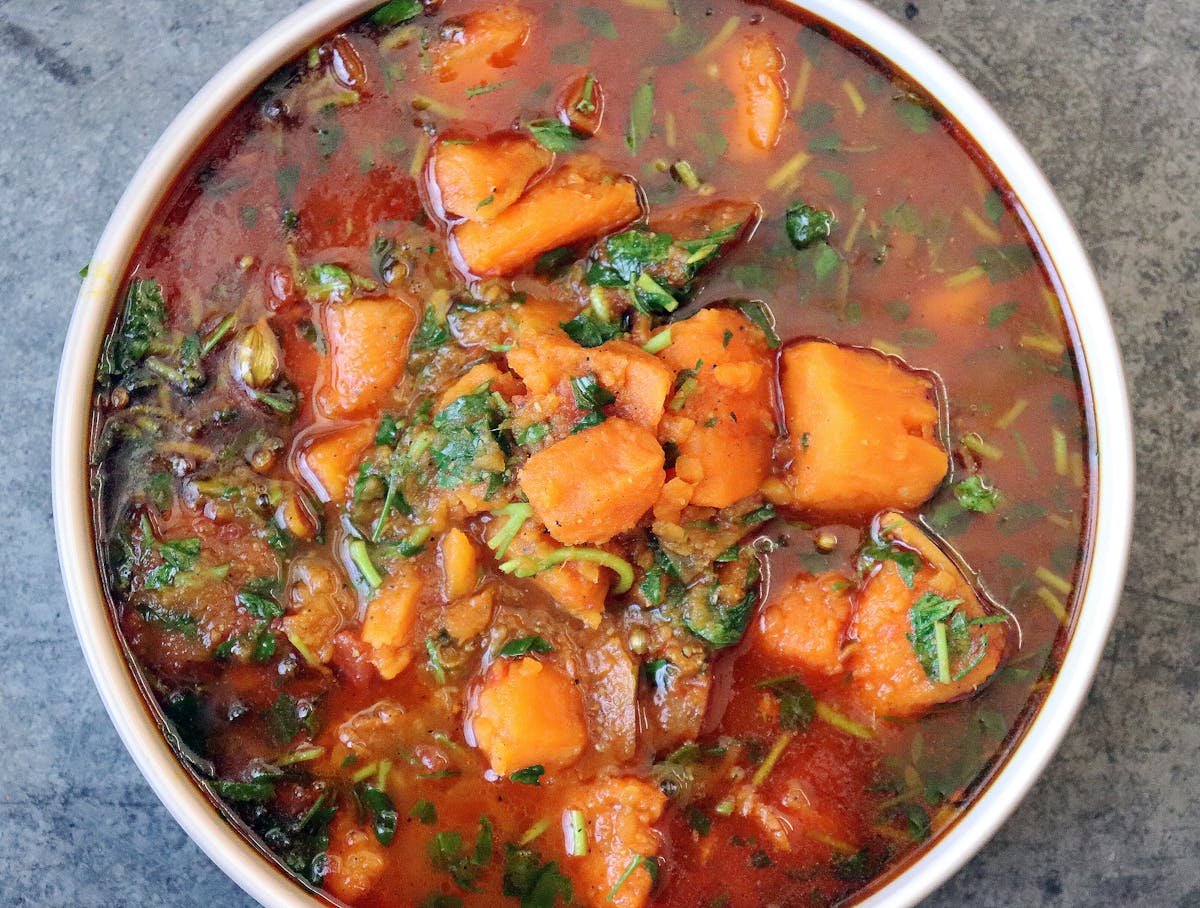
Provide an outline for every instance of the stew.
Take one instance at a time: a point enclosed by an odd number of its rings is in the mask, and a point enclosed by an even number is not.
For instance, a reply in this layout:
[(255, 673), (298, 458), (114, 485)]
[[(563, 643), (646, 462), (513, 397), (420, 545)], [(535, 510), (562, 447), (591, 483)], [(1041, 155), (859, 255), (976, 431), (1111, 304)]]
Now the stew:
[(1052, 678), (1070, 617), (1087, 519), (1091, 443), (1071, 335), (1052, 278), (1014, 202), (969, 138), (913, 85), (827, 26), (789, 8), (729, 1), (620, 0), (421, 3), (393, 0), (326, 39), (268, 80), (204, 145), (137, 248), (98, 368), (93, 452), (97, 539), (116, 621), (185, 762), (235, 821), (304, 885), (354, 906), (789, 906), (839, 903), (912, 860), (980, 792)]

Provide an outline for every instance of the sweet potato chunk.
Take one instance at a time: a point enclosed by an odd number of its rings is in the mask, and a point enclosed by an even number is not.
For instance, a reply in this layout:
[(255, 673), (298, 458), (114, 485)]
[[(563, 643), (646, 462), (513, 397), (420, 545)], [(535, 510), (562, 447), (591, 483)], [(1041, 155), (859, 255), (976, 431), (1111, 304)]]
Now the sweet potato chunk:
[(782, 74), (784, 59), (771, 33), (755, 29), (736, 36), (730, 43), (731, 58), (726, 65), (726, 81), (737, 102), (731, 128), (730, 149), (739, 157), (749, 157), (771, 150), (777, 143), (787, 111), (788, 88)]
[(519, 484), (540, 519), (553, 537), (563, 544), (602, 543), (634, 527), (657, 499), (665, 479), (663, 450), (651, 432), (635, 423), (617, 418), (611, 418), (602, 423), (570, 436), (533, 455), (520, 472)]
[(299, 472), (319, 500), (339, 502), (345, 498), (350, 478), (358, 463), (361, 453), (374, 441), (375, 429), (370, 424), (359, 423), (309, 437), (301, 444), (296, 460)]
[(408, 666), (412, 657), (410, 640), (417, 613), (417, 606), (422, 587), (420, 576), (413, 568), (403, 566), (385, 580), (368, 606), (360, 638), (372, 648), (371, 661), (385, 680), (393, 679)]
[(491, 665), (469, 720), (476, 745), (486, 754), (493, 771), (502, 776), (540, 763), (549, 773), (566, 768), (578, 759), (587, 743), (586, 721), (579, 689), (571, 677), (560, 667), (528, 657), (513, 660), (502, 658)]
[(508, 364), (522, 380), (531, 396), (541, 398), (557, 390), (561, 401), (571, 402), (572, 396), (566, 380), (593, 373), (601, 385), (616, 396), (611, 413), (653, 430), (662, 417), (673, 378), (672, 371), (658, 358), (625, 341), (615, 340), (594, 348), (585, 348), (572, 341), (556, 326), (552, 330), (536, 333), (519, 331), (517, 346), (508, 353)]
[(372, 831), (358, 827), (351, 818), (351, 812), (339, 810), (331, 823), (327, 867), (322, 880), (323, 888), (338, 898), (353, 901), (366, 895), (380, 879), (387, 864), (387, 848), (377, 841)]
[(363, 298), (327, 303), (323, 312), (324, 331), (329, 347), (329, 354), (317, 391), (318, 410), (325, 416), (334, 418), (369, 414), (376, 410), (403, 374), (409, 340), (415, 321), (414, 309), (405, 301), (389, 298)]
[(654, 857), (660, 849), (659, 838), (653, 827), (662, 815), (667, 799), (657, 786), (643, 780), (626, 777), (613, 777), (582, 787), (567, 806), (582, 810), (587, 820), (589, 853), (578, 862), (576, 897), (592, 908), (641, 908), (648, 900), (654, 880), (643, 864), (639, 864), (614, 893), (613, 889), (637, 856)]
[(790, 478), (795, 505), (833, 515), (865, 515), (884, 508), (915, 508), (927, 499), (942, 480), (948, 468), (948, 458), (936, 440), (938, 410), (932, 399), (932, 383), (871, 351), (845, 348), (824, 342), (804, 342), (788, 348), (782, 358), (782, 391), (793, 456)]
[(475, 392), (484, 384), (495, 381), (500, 377), (501, 373), (497, 366), (490, 362), (475, 365), (446, 389), (439, 399), (437, 409), (440, 412), (456, 400)]
[(442, 207), (446, 214), (484, 223), (492, 221), (515, 202), (533, 179), (545, 171), (553, 161), (553, 154), (530, 137), (512, 134), (503, 134), (471, 142), (439, 142), (431, 160), (432, 185), (438, 190)]
[(477, 580), (477, 555), (474, 545), (466, 533), (456, 527), (450, 529), (442, 538), (440, 548), (440, 557), (444, 578), (444, 597), (449, 601), (467, 596), (474, 590)]
[(694, 390), (682, 384), (670, 407), (678, 418), (665, 426), (659, 437), (678, 445), (677, 477), (693, 486), (690, 504), (722, 508), (756, 492), (769, 470), (775, 431), (772, 354), (761, 331), (741, 313), (731, 309), (706, 309), (671, 327), (672, 341), (661, 356), (675, 370), (696, 370)]
[(435, 68), (441, 81), (464, 80), (474, 83), (486, 83), (495, 77), (495, 71), (512, 65), (518, 52), (528, 39), (534, 20), (532, 13), (512, 2), (493, 6), (483, 6), (447, 21), (441, 29), (442, 40), (435, 44), (431, 51)]
[(466, 268), (478, 276), (496, 276), (510, 274), (533, 262), (540, 253), (617, 230), (639, 217), (640, 208), (635, 185), (608, 167), (596, 155), (582, 154), (563, 164), (529, 189), (523, 196), (488, 224), (464, 222), (454, 232), (458, 252)]
[[(607, 594), (611, 584), (612, 572), (593, 562), (581, 561), (569, 561), (558, 566), (539, 572), (531, 578), (532, 582), (548, 594), (559, 608), (593, 628), (599, 625), (604, 611)], [(508, 548), (507, 557), (543, 558), (559, 547), (552, 537), (535, 520), (528, 520)]]
[(768, 605), (759, 620), (759, 646), (810, 671), (838, 675), (843, 669), (842, 648), (850, 617), (851, 605), (849, 592), (852, 585), (842, 574), (831, 572), (816, 576), (801, 573), (789, 582), (777, 599)]
[(984, 609), (972, 586), (943, 552), (923, 532), (896, 513), (886, 513), (878, 519), (878, 535), (882, 541), (917, 554), (922, 562), (909, 589), (895, 561), (883, 559), (858, 593), (850, 633), (857, 642), (848, 657), (852, 683), (864, 705), (881, 715), (904, 716), (918, 714), (931, 706), (968, 694), (986, 681), (997, 666), (1005, 647), (1006, 633), (1004, 624), (969, 627), (970, 649), (951, 656), (949, 682), (943, 683), (929, 678), (908, 636), (914, 632), (910, 609), (927, 594), (961, 602), (958, 608), (969, 621), (985, 616)]
[(292, 563), (289, 573), (286, 608), (287, 613), (281, 621), (285, 634), (308, 662), (326, 663), (332, 658), (334, 651), (334, 638), (353, 613), (354, 604), (342, 577), (332, 563), (315, 556), (303, 556)]

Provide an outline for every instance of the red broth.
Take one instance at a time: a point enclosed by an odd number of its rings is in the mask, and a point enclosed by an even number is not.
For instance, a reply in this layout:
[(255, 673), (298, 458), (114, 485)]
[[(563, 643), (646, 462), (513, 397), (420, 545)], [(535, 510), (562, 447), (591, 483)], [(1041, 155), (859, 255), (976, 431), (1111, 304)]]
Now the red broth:
[[(94, 485), (99, 546), (115, 618), (191, 769), (301, 882), (349, 905), (803, 905), (840, 903), (911, 859), (971, 801), (1037, 704), (1056, 667), (1082, 556), (1091, 444), (1073, 344), (1050, 273), (1011, 199), (975, 146), (912, 87), (848, 40), (786, 9), (721, 0), (702, 6), (623, 2), (420, 5), (399, 0), (352, 24), (276, 74), (215, 133), (169, 196), (131, 261), (126, 295), (97, 373)], [(903, 408), (903, 427), (860, 464), (853, 428)], [(724, 340), (694, 366), (681, 353), (708, 325)], [(553, 190), (581, 179), (591, 208)], [(919, 493), (922, 456), (941, 466)], [(880, 463), (899, 444), (914, 452), (886, 469)], [(473, 160), (456, 176), (439, 166)]]

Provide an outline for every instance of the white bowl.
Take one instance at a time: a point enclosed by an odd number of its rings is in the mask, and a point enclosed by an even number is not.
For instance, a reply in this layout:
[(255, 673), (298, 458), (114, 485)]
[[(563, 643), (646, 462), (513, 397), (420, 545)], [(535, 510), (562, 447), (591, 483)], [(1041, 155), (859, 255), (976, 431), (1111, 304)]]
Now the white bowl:
[[(1090, 686), (1119, 602), (1132, 530), (1134, 471), (1131, 418), (1119, 353), (1097, 282), (1076, 233), (1042, 173), (988, 103), (934, 51), (863, 0), (792, 0), (797, 5), (849, 33), (921, 87), (972, 135), (1016, 195), (1033, 236), (1040, 242), (1061, 283), (1069, 320), (1084, 352), (1080, 372), (1098, 440), (1099, 457), (1091, 465), (1092, 525), (1081, 577), (1083, 593), (1062, 664), (1043, 705), (980, 796), (921, 856), (873, 887), (862, 906), (912, 906), (945, 881), (983, 846), (1026, 794), (1063, 739)], [(195, 149), (260, 82), (323, 35), (372, 8), (380, 0), (314, 0), (263, 35), (225, 66), (187, 105), (147, 156), (116, 208), (98, 244), (71, 321), (60, 368), (54, 423), (53, 458), (54, 513), (61, 567), (78, 636), (97, 687), (118, 732), (149, 783), (180, 824), (220, 868), (257, 900), (268, 906), (311, 906), (324, 903), (280, 870), (275, 861), (238, 832), (177, 760), (126, 658), (102, 591), (97, 561), (88, 480), (88, 444), (94, 368), (125, 269), (144, 229)]]

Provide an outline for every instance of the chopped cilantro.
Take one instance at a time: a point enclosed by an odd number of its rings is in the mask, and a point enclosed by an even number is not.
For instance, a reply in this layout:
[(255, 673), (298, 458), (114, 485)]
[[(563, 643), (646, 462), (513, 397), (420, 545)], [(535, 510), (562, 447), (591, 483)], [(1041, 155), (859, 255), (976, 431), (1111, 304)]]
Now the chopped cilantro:
[(796, 732), (806, 730), (815, 716), (816, 702), (812, 693), (796, 674), (765, 680), (755, 684), (755, 688), (769, 691), (778, 700), (780, 711), (780, 725), (786, 731)]
[(612, 392), (602, 386), (594, 374), (590, 373), (570, 380), (575, 406), (586, 415), (571, 430), (573, 434), (604, 422), (606, 418), (602, 408), (615, 402), (616, 398)]
[(571, 339), (581, 346), (589, 348), (596, 347), (621, 336), (624, 332), (619, 324), (600, 319), (594, 315), (589, 309), (585, 309), (569, 321), (560, 323), (563, 329)]
[(539, 786), (541, 777), (545, 774), (546, 770), (541, 764), (536, 764), (514, 772), (510, 775), (510, 779), (515, 782), (528, 785)]
[(1000, 497), (999, 492), (978, 475), (973, 475), (963, 480), (955, 486), (954, 491), (955, 497), (961, 506), (967, 510), (988, 514), (994, 512)]
[(558, 153), (572, 153), (580, 147), (580, 136), (570, 126), (556, 119), (541, 119), (533, 121), (528, 124), (528, 129), (536, 141), (548, 150)]
[(525, 656), (531, 654), (546, 654), (554, 651), (554, 647), (541, 636), (524, 636), (509, 641), (498, 651), (498, 656), (512, 658)]
[(981, 247), (976, 250), (976, 260), (983, 269), (992, 284), (999, 284), (1015, 278), (1030, 271), (1034, 266), (1036, 261), (1033, 252), (1029, 246), (1023, 243)]

